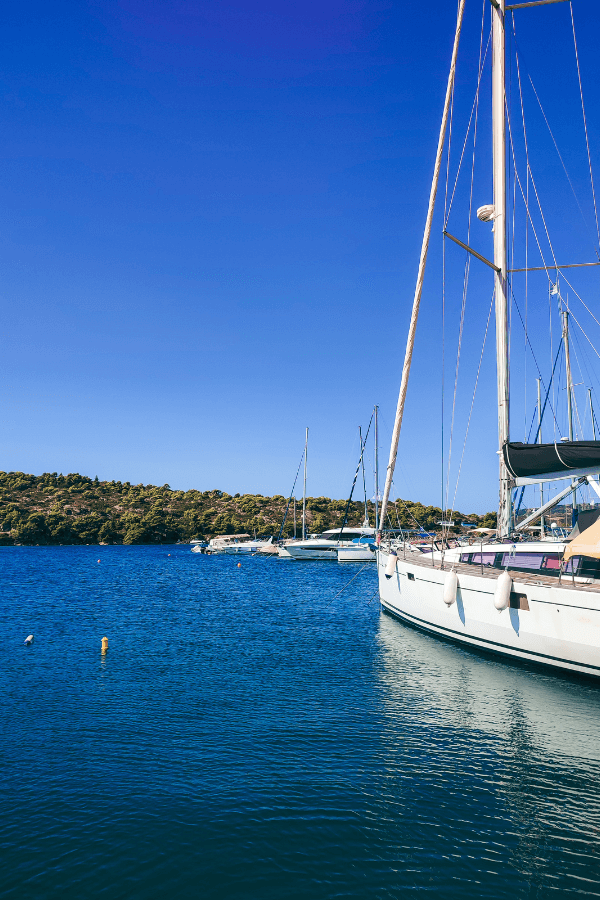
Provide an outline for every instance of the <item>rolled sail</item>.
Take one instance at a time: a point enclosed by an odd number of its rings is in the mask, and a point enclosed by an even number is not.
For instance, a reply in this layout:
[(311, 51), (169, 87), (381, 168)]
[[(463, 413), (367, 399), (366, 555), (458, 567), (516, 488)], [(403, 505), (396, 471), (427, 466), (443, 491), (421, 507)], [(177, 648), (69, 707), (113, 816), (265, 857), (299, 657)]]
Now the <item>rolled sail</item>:
[(589, 469), (595, 467), (600, 471), (600, 441), (574, 441), (562, 442), (552, 443), (528, 444), (517, 442), (508, 442), (504, 444), (503, 451), (504, 459), (509, 472), (515, 477), (531, 477), (549, 473), (566, 472), (573, 470)]

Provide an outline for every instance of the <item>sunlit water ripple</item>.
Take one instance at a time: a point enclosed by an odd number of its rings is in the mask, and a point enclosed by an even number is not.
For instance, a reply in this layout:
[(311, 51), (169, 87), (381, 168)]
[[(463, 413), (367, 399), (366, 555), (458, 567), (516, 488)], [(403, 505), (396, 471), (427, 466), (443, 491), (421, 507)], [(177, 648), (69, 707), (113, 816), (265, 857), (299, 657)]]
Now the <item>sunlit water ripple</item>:
[[(477, 656), (406, 628), (378, 610), (374, 568), (365, 569), (341, 596), (335, 597), (359, 566), (256, 559), (237, 560), (190, 553), (189, 547), (0, 548), (0, 603), (2, 608), (0, 742), (0, 895), (21, 898), (284, 898), (404, 897), (424, 891), (435, 897), (538, 898), (568, 894), (600, 896), (599, 826), (600, 687)], [(100, 657), (102, 636), (110, 638), (108, 655)], [(34, 645), (22, 645), (32, 631)]]

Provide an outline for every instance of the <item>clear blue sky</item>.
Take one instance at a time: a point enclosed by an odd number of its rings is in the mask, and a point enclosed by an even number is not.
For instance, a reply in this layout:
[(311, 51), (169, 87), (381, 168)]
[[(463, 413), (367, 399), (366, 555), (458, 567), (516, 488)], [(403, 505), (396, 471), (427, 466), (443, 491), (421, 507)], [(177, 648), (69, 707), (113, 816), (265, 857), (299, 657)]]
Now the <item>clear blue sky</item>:
[[(307, 3), (152, 0), (34, 3), (4, 7), (0, 33), (2, 66), (1, 268), (0, 465), (3, 470), (78, 472), (92, 476), (189, 488), (287, 494), (301, 453), (306, 424), (311, 428), (309, 494), (344, 497), (349, 489), (358, 451), (357, 425), (366, 426), (373, 404), (382, 407), (382, 462), (385, 467), (454, 27), (454, 3), (332, 2)], [(425, 295), (395, 488), (402, 497), (440, 503), (440, 242), (436, 239)], [(521, 14), (520, 46), (548, 103), (559, 98), (554, 121), (568, 165), (588, 207), (585, 152), (578, 114), (567, 3)], [(493, 358), (487, 353), (457, 503), (465, 512), (496, 507), (496, 424)], [(587, 0), (574, 6), (594, 162), (600, 163), (600, 106), (594, 94), (599, 80), (596, 8)], [(456, 443), (460, 449), (491, 289), (488, 273), (477, 270), (466, 321), (462, 363), (466, 371)], [(456, 120), (457, 136), (471, 104), (482, 6), (470, 0), (458, 87), (465, 92)], [(561, 172), (543, 162), (537, 171), (547, 200), (552, 200)], [(474, 203), (491, 202), (490, 168), (485, 160)], [(460, 308), (461, 256), (447, 307), (451, 320)], [(564, 244), (566, 254), (594, 258), (577, 235)], [(491, 236), (480, 230), (472, 242), (491, 255)], [(515, 437), (522, 438), (524, 414), (517, 399)], [(589, 281), (589, 301), (598, 309), (598, 278)], [(455, 331), (449, 328), (447, 354), (455, 356)], [(538, 117), (532, 128), (532, 142), (544, 133)], [(489, 110), (487, 89), (482, 96), (482, 124)], [(446, 389), (452, 398), (452, 365), (448, 363)], [(524, 376), (533, 394), (535, 372)], [(547, 290), (541, 284), (540, 303), (547, 305)]]

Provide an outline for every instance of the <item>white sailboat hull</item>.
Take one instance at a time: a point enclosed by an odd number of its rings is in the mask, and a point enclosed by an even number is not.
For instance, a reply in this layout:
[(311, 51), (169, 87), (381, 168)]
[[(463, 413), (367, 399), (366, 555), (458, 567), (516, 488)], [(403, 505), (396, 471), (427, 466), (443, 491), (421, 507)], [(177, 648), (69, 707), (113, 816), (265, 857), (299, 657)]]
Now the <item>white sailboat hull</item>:
[(517, 601), (529, 608), (509, 608), (499, 611), (494, 606), (495, 577), (459, 572), (456, 601), (449, 606), (443, 601), (444, 584), (449, 573), (423, 561), (415, 562), (398, 558), (395, 572), (389, 579), (384, 576), (389, 556), (382, 550), (378, 554), (379, 591), (382, 607), (402, 621), (451, 641), (489, 652), (546, 666), (600, 678), (600, 591), (581, 586), (576, 590), (565, 586), (537, 584), (524, 573), (514, 573), (511, 598), (517, 595), (526, 599)]

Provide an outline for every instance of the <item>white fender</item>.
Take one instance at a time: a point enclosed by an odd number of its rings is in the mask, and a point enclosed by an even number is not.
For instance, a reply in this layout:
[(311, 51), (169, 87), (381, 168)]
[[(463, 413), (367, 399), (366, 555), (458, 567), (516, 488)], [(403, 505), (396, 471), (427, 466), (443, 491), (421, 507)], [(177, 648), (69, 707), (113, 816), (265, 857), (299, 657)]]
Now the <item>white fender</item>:
[(443, 601), (449, 608), (456, 600), (458, 584), (458, 578), (456, 572), (452, 570), (453, 571), (448, 572), (445, 578), (443, 592)]
[(396, 570), (397, 560), (397, 554), (393, 551), (391, 551), (385, 570), (385, 575), (386, 579), (390, 579)]
[(512, 579), (507, 571), (503, 571), (498, 578), (497, 581), (494, 597), (494, 606), (499, 610), (505, 609), (509, 606), (510, 600), (510, 595), (512, 588)]

